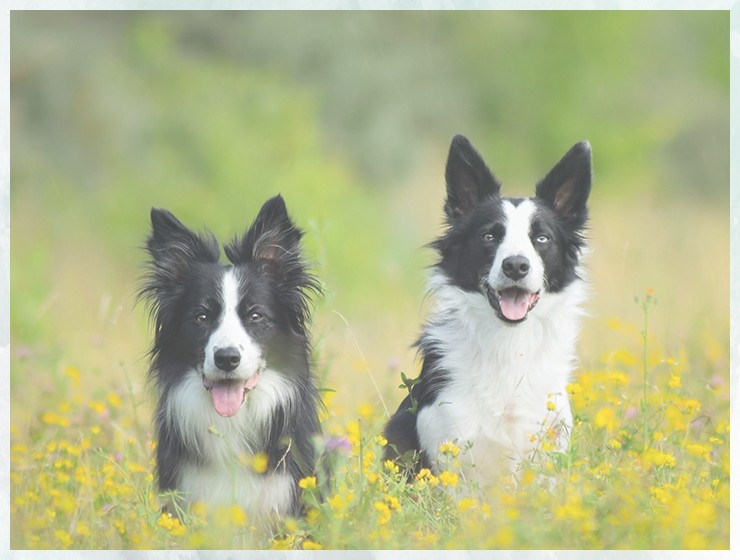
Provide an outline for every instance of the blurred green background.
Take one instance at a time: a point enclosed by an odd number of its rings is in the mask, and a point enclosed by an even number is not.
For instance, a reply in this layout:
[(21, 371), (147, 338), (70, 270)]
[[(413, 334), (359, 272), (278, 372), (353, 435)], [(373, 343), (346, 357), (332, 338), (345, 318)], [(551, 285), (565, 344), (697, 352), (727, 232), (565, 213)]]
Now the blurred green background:
[(133, 307), (151, 206), (168, 208), (193, 229), (209, 228), (224, 241), (246, 229), (264, 199), (282, 192), (295, 221), (306, 230), (306, 249), (327, 289), (325, 298), (317, 303), (314, 332), (322, 384), (337, 391), (333, 410), (340, 414), (362, 402), (397, 406), (399, 373), (417, 374), (412, 344), (425, 313), (424, 275), (434, 256), (424, 245), (440, 232), (446, 151), (454, 133), (467, 134), (511, 195), (530, 195), (535, 184), (576, 140), (590, 139), (594, 154), (590, 265), (593, 294), (580, 347), (584, 367), (594, 366), (634, 337), (642, 314), (632, 299), (653, 288), (659, 303), (650, 327), (667, 349), (703, 352), (729, 334), (729, 12), (27, 12), (13, 11), (11, 17), (11, 385), (13, 422), (29, 422), (58, 387), (64, 367), (79, 368), (91, 397), (112, 387), (143, 395), (149, 337), (144, 308)]

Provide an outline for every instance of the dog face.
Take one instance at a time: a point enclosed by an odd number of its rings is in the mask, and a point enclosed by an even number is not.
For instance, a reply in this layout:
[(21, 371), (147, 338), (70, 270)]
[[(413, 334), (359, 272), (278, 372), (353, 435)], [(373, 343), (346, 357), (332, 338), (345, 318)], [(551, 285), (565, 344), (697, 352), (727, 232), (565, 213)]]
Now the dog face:
[[(152, 233), (146, 246), (151, 256), (150, 270), (140, 294), (148, 299), (156, 325), (153, 363), (160, 385), (173, 385), (188, 372), (197, 371), (217, 413), (222, 416), (233, 416), (238, 413), (247, 393), (257, 386), (260, 374), (268, 365), (279, 368), (290, 356), (281, 351), (286, 336), (297, 336), (305, 341), (305, 323), (308, 311), (304, 291), (316, 287), (315, 281), (306, 273), (300, 252), (301, 233), (289, 219), (283, 200), (278, 196), (266, 202), (253, 223), (243, 236), (224, 247), (231, 265), (220, 265), (218, 244), (211, 234), (198, 235), (189, 230), (168, 211), (152, 209)], [(166, 364), (177, 364), (168, 368), (160, 367), (167, 355)]]
[(524, 321), (542, 298), (561, 291), (577, 278), (577, 266), (584, 241), (583, 234), (587, 218), (586, 204), (591, 184), (591, 151), (587, 142), (576, 144), (537, 185), (535, 198), (504, 198), (500, 196), (501, 185), (469, 142), (463, 136), (456, 136), (452, 143), (446, 169), (447, 196), (445, 206), (448, 230), (433, 244), (442, 257), (438, 265), (450, 282), (467, 291), (480, 293), (503, 322), (513, 325)]

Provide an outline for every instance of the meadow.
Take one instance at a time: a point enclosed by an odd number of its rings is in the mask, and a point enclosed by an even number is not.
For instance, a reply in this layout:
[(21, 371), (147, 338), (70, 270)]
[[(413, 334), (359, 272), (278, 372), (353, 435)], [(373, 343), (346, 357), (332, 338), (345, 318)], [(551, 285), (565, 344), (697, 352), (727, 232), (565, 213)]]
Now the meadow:
[[(12, 549), (406, 549), (728, 549), (730, 542), (728, 103), (727, 49), (715, 29), (727, 29), (723, 14), (446, 15), (315, 14), (298, 24), (289, 16), (40, 14), (15, 14), (11, 22), (11, 172), (10, 543)], [(568, 453), (554, 452), (546, 424), (536, 438), (539, 452), (514, 479), (503, 477), (485, 492), (463, 477), (464, 451), (453, 441), (445, 447), (445, 470), (408, 477), (403, 466), (382, 461), (382, 426), (404, 396), (400, 374), (416, 377), (418, 365), (412, 345), (429, 306), (423, 282), (435, 255), (423, 246), (441, 231), (445, 151), (454, 132), (467, 132), (504, 185), (505, 194), (530, 195), (533, 184), (575, 140), (591, 139), (595, 169), (587, 266), (592, 292), (579, 344), (580, 361), (568, 390), (576, 420)], [(269, 533), (239, 507), (217, 510), (198, 503), (179, 520), (162, 514), (153, 480), (152, 395), (146, 382), (151, 326), (135, 298), (151, 206), (167, 207), (194, 229), (209, 228), (225, 241), (246, 228), (263, 200), (280, 191), (305, 235), (306, 250), (325, 289), (313, 312), (314, 359), (324, 401), (322, 449), (329, 449), (330, 475), (300, 481), (306, 517), (283, 520)], [(235, 468), (264, 469), (263, 457), (241, 457)], [(487, 56), (508, 44), (530, 47), (515, 50), (511, 58)], [(310, 34), (327, 26), (322, 16), (341, 23), (332, 34)], [(269, 37), (291, 28), (279, 50)], [(572, 37), (589, 39), (589, 57)], [(533, 93), (552, 83), (546, 102)], [(491, 76), (508, 75), (508, 88)], [(48, 40), (27, 41), (37, 31)]]
[[(678, 331), (661, 291), (649, 289), (622, 302), (628, 321), (617, 316), (589, 318), (581, 346), (582, 364), (568, 389), (576, 420), (568, 454), (553, 451), (544, 425), (537, 457), (513, 480), (504, 477), (486, 494), (464, 480), (459, 446), (449, 445), (447, 469), (435, 475), (425, 470), (409, 484), (402, 466), (382, 461), (382, 424), (404, 393), (399, 389), (401, 366), (413, 376), (414, 361), (384, 365), (367, 357), (384, 353), (343, 318), (341, 331), (336, 325), (339, 312), (329, 301), (318, 302), (315, 330), (318, 334), (317, 355), (326, 405), (321, 446), (331, 448), (331, 480), (304, 479), (301, 484), (308, 515), (303, 519), (287, 519), (269, 537), (259, 530), (260, 523), (237, 508), (214, 512), (199, 504), (185, 516), (185, 523), (161, 514), (152, 477), (151, 396), (144, 390), (146, 335), (140, 315), (101, 292), (97, 307), (74, 317), (80, 331), (71, 334), (87, 351), (32, 347), (16, 346), (13, 357), (13, 399), (11, 437), (11, 544), (13, 548), (356, 548), (504, 548), (704, 549), (729, 547), (729, 445), (728, 318), (718, 306), (713, 320), (725, 329), (702, 330), (685, 337), (659, 335), (661, 330)], [(260, 457), (244, 457), (238, 468), (262, 468)], [(408, 341), (414, 336), (413, 314), (404, 321)], [(121, 353), (121, 344), (139, 350), (138, 360)], [(122, 341), (119, 334), (128, 327), (136, 335)], [(90, 285), (103, 286), (95, 277), (87, 274)], [(707, 325), (707, 316), (693, 322)]]

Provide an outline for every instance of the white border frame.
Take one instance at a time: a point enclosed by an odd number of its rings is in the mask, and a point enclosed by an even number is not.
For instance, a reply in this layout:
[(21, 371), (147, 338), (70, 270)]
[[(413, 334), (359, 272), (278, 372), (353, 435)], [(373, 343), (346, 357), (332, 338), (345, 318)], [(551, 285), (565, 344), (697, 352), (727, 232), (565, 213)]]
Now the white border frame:
[(740, 456), (737, 439), (740, 428), (737, 391), (740, 371), (740, 345), (738, 321), (740, 317), (740, 173), (738, 166), (740, 155), (738, 136), (740, 129), (740, 1), (722, 0), (539, 0), (278, 0), (191, 0), (186, 2), (161, 0), (68, 0), (55, 2), (48, 0), (11, 0), (6, 8), (0, 8), (0, 63), (5, 77), (0, 95), (1, 110), (0, 128), (0, 556), (16, 560), (47, 558), (97, 560), (102, 557), (143, 560), (153, 558), (180, 559), (223, 559), (247, 556), (256, 559), (299, 558), (303, 559), (328, 558), (361, 560), (372, 558), (414, 560), (418, 558), (441, 560), (507, 558), (522, 560), (546, 558), (606, 559), (617, 558), (642, 558), (655, 560), (693, 558), (700, 555), (704, 558), (728, 558), (738, 543), (737, 524), (739, 492), (737, 478), (731, 496), (731, 511), (735, 512), (736, 520), (731, 529), (730, 551), (434, 551), (157, 551), (14, 551), (9, 549), (9, 509), (10, 339), (9, 335), (10, 199), (10, 12), (14, 10), (178, 10), (218, 9), (237, 10), (254, 9), (317, 10), (355, 9), (378, 10), (411, 9), (434, 10), (459, 9), (484, 10), (528, 10), (551, 9), (594, 10), (715, 10), (730, 11), (731, 88), (730, 139), (731, 168), (730, 179), (730, 317), (730, 358), (731, 461), (733, 475), (737, 473)]

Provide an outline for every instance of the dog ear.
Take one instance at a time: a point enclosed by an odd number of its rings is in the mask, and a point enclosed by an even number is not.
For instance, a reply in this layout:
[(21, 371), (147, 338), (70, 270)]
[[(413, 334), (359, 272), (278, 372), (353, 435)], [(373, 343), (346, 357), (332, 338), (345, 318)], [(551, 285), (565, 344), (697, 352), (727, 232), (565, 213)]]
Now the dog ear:
[(501, 185), (488, 168), (482, 158), (467, 139), (461, 135), (456, 135), (453, 139), (451, 144), (447, 162), (445, 175), (447, 196), (444, 208), (448, 223), (452, 224), (472, 211), (476, 204), (486, 198), (499, 195)]
[(584, 141), (574, 145), (542, 180), (536, 185), (536, 197), (547, 204), (564, 219), (573, 220), (578, 224), (583, 225), (586, 219), (587, 209), (586, 203), (590, 192), (592, 180), (591, 148), (588, 142)]
[(288, 215), (285, 203), (282, 196), (278, 195), (265, 202), (251, 226), (240, 239), (236, 239), (225, 248), (226, 254), (230, 261), (235, 264), (240, 264), (248, 262), (261, 262), (271, 269), (294, 259), (299, 255), (302, 232), (293, 223)]
[(193, 232), (185, 226), (170, 212), (162, 209), (152, 208), (151, 213), (152, 232), (147, 241), (147, 249), (152, 258), (151, 267), (161, 281), (179, 282), (195, 262), (216, 263), (219, 258), (219, 247), (213, 235), (207, 231), (204, 235), (199, 235)]
[(144, 275), (140, 279), (141, 283), (138, 293), (138, 301), (148, 301), (150, 315), (156, 322), (156, 337), (160, 336), (162, 325), (169, 322), (173, 315), (175, 306), (184, 289), (183, 282), (196, 262), (217, 263), (219, 258), (219, 247), (213, 235), (209, 233), (199, 236), (188, 229), (168, 211), (159, 209), (151, 209), (152, 232), (147, 241), (146, 248), (151, 257)]

